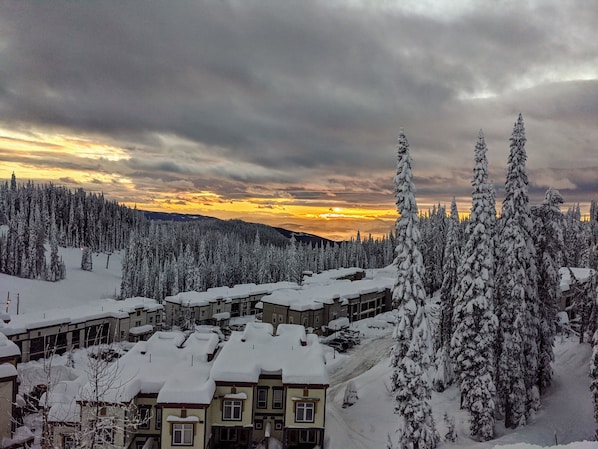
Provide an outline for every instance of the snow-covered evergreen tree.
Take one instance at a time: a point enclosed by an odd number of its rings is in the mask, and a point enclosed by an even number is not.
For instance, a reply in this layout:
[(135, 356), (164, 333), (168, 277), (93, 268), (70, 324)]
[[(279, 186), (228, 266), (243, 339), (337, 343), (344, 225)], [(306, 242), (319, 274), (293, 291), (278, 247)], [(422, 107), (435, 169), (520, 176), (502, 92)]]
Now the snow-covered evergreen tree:
[(55, 216), (54, 209), (52, 209), (50, 220), (49, 242), (50, 252), (50, 263), (48, 269), (47, 280), (54, 282), (65, 278), (66, 272), (65, 264), (59, 256), (58, 252), (57, 231), (55, 221)]
[(82, 247), (81, 269), (87, 271), (92, 271), (93, 267), (92, 256), (92, 252), (90, 248), (86, 247), (84, 247), (83, 249)]
[(472, 182), (473, 188), (471, 213), (466, 233), (467, 237), (458, 271), (458, 284), (456, 289), (453, 318), (454, 328), (451, 344), (451, 358), (454, 364), (462, 399), (461, 404), (471, 414), (470, 433), (475, 439), (488, 440), (494, 437), (495, 386), (494, 382), (495, 370), (495, 342), (498, 323), (494, 310), (494, 256), (493, 233), (495, 221), (495, 209), (493, 187), (488, 181), (487, 149), (482, 131), (480, 132), (475, 149), (475, 163)]
[(438, 391), (442, 391), (452, 382), (454, 374), (450, 356), (450, 345), (453, 329), (453, 313), (457, 281), (457, 270), (460, 258), (460, 246), (459, 217), (455, 198), (453, 196), (447, 227), (447, 234), (444, 252), (443, 277), (440, 296), (440, 315), (435, 344), (436, 356), (436, 372), (433, 382), (434, 388)]
[(526, 168), (525, 131), (522, 115), (520, 114), (512, 132), (505, 185), (505, 198), (503, 202), (498, 244), (497, 283), (497, 313), (499, 320), (498, 349), (498, 371), (497, 376), (498, 398), (505, 417), (505, 427), (515, 427), (525, 424), (528, 416), (538, 405), (538, 349), (539, 309), (537, 289), (537, 273), (535, 261), (535, 250), (532, 234), (533, 229), (528, 198), (528, 180)]
[(412, 177), (412, 165), (407, 138), (402, 130), (398, 139), (397, 153), (398, 157), (396, 178), (394, 178), (396, 203), (399, 216), (396, 223), (397, 241), (396, 253), (397, 277), (393, 291), (393, 305), (399, 311), (394, 332), (395, 344), (391, 360), (394, 369), (391, 379), (393, 392), (395, 399), (395, 413), (400, 415), (399, 434), (399, 448), (404, 449), (410, 448), (427, 449), (434, 448), (439, 440), (430, 408), (431, 388), (426, 371), (429, 364), (429, 351), (431, 347), (431, 336), (425, 309), (424, 268), (422, 255), (418, 247), (420, 238), (418, 212), (415, 196), (415, 189)]
[(556, 332), (556, 323), (560, 293), (560, 280), (559, 269), (563, 263), (563, 252), (564, 248), (563, 235), (563, 216), (560, 210), (560, 205), (564, 201), (558, 190), (548, 189), (542, 204), (531, 208), (534, 219), (534, 239), (536, 250), (536, 261), (538, 272), (538, 295), (540, 303), (540, 325), (538, 335), (538, 377), (540, 392), (551, 384), (552, 374), (551, 364), (554, 359), (553, 345)]

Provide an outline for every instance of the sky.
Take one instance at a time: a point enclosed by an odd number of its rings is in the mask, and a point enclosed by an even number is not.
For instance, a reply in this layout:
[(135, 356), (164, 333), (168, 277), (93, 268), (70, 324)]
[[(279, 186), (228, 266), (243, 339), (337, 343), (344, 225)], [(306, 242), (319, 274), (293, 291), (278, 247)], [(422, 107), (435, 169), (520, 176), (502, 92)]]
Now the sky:
[(146, 1), (80, 0), (9, 0), (0, 3), (0, 179), (34, 180), (105, 193), (105, 197), (140, 209), (201, 214), (225, 219), (238, 218), (341, 239), (357, 234), (387, 234), (397, 218), (393, 181), (396, 170), (396, 141), (402, 127), (409, 139), (417, 201), (421, 212), (456, 198), (461, 214), (470, 209), (473, 151), (480, 128), (485, 132), (491, 178), (497, 188), (497, 207), (500, 211), (511, 131), (520, 112), (526, 125), (530, 202), (539, 203), (549, 187), (559, 189), (565, 200), (564, 209), (579, 202), (584, 212), (598, 193), (598, 2), (583, 0), (400, 0), (211, 0)]

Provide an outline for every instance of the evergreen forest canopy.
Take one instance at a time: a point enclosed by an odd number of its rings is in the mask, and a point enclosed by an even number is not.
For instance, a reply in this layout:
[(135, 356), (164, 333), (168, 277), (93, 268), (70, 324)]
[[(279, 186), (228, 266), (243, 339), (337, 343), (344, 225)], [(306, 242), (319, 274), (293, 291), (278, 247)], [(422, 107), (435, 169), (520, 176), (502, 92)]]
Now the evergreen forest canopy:
[[(235, 220), (224, 221), (207, 217), (201, 220), (183, 222), (147, 220), (142, 212), (105, 199), (102, 194), (88, 193), (81, 188), (74, 191), (53, 184), (36, 185), (31, 181), (18, 184), (14, 173), (11, 180), (0, 184), (0, 225), (6, 225), (5, 231), (0, 234), (0, 272), (20, 277), (58, 281), (67, 274), (58, 254), (58, 246), (84, 248), (96, 253), (110, 253), (117, 250), (127, 250), (123, 263), (121, 297), (144, 296), (161, 300), (166, 296), (189, 290), (203, 291), (211, 287), (251, 282), (265, 283), (285, 280), (299, 282), (303, 271), (318, 272), (342, 267), (379, 268), (389, 265), (395, 258), (396, 239), (392, 230), (382, 238), (367, 237), (362, 239), (359, 232), (350, 241), (334, 242), (325, 239), (305, 241), (286, 237), (277, 229), (269, 226)], [(464, 238), (468, 220), (459, 221), (458, 216), (453, 231), (449, 230), (452, 220), (444, 205), (439, 205), (420, 215), (421, 251), (425, 266), (424, 285), (428, 294), (441, 289), (446, 268), (451, 262), (445, 254), (445, 247), (450, 231), (454, 233), (453, 239), (460, 243)], [(596, 219), (598, 212), (597, 202), (591, 201), (590, 221), (581, 221), (579, 205), (562, 216), (562, 230), (564, 243), (563, 266), (596, 267)]]
[[(88, 249), (95, 253), (109, 253), (125, 249), (121, 297), (144, 296), (159, 300), (182, 291), (202, 291), (211, 287), (251, 282), (264, 283), (286, 280), (300, 282), (303, 270), (316, 272), (343, 267), (378, 268), (390, 265), (395, 257), (396, 238), (392, 230), (381, 238), (362, 238), (359, 232), (350, 241), (334, 242), (325, 239), (305, 241), (286, 237), (277, 229), (269, 226), (235, 220), (226, 221), (210, 218), (184, 222), (147, 220), (142, 212), (105, 199), (102, 194), (88, 193), (82, 189), (72, 190), (52, 184), (36, 185), (31, 181), (19, 184), (14, 176), (0, 185), (0, 225), (6, 225), (0, 236), (0, 272), (26, 278), (59, 281), (67, 274), (58, 254), (58, 246)], [(457, 221), (450, 232), (451, 220), (444, 205), (438, 205), (420, 215), (421, 251), (425, 266), (424, 285), (428, 295), (441, 288), (445, 272), (450, 262), (445, 254), (445, 244), (451, 231), (455, 233), (453, 240), (462, 242), (468, 220)], [(564, 265), (582, 267), (596, 266), (595, 250), (597, 205), (594, 200), (591, 205), (591, 221), (581, 221), (579, 206), (563, 215)], [(91, 267), (86, 259), (85, 265)]]
[[(541, 395), (552, 382), (553, 347), (560, 308), (560, 268), (564, 266), (597, 269), (598, 265), (597, 240), (598, 236), (597, 203), (592, 201), (590, 221), (582, 222), (578, 206), (564, 214), (559, 209), (564, 200), (558, 191), (549, 189), (540, 205), (529, 205), (525, 127), (520, 113), (511, 136), (501, 216), (497, 218), (494, 186), (488, 180), (487, 148), (482, 130), (475, 145), (472, 183), (472, 206), (464, 230), (453, 198), (448, 221), (444, 211), (423, 218), (418, 214), (408, 141), (402, 129), (398, 139), (395, 193), (398, 215), (396, 223), (397, 242), (395, 263), (397, 274), (393, 290), (393, 301), (397, 314), (393, 336), (395, 344), (391, 358), (391, 391), (395, 400), (395, 412), (399, 417), (397, 443), (389, 436), (387, 448), (392, 449), (413, 447), (432, 449), (440, 442), (430, 407), (432, 386), (439, 392), (454, 383), (461, 392), (460, 407), (469, 413), (470, 434), (474, 440), (483, 441), (495, 438), (495, 422), (502, 419), (506, 428), (522, 427), (540, 407)], [(598, 294), (595, 271), (581, 287), (570, 269), (575, 294), (566, 311), (579, 322), (576, 330), (582, 343), (588, 335), (594, 335), (595, 343), (591, 369), (595, 414), (598, 420), (598, 338), (596, 315)], [(430, 291), (439, 288), (440, 314), (437, 327), (430, 322), (425, 306)], [(432, 385), (428, 382), (432, 356), (435, 367)], [(438, 259), (430, 259), (430, 252), (435, 252)], [(435, 239), (446, 237), (436, 244)]]

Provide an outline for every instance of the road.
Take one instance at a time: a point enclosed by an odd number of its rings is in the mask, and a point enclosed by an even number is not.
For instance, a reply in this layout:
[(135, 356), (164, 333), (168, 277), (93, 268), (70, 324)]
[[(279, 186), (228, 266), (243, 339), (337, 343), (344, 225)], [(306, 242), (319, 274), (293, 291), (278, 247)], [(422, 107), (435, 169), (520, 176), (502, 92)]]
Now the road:
[(380, 443), (372, 440), (345, 422), (343, 415), (342, 402), (347, 382), (367, 371), (384, 359), (389, 357), (393, 344), (392, 338), (390, 334), (376, 338), (364, 344), (357, 346), (350, 350), (348, 360), (330, 375), (330, 385), (327, 395), (326, 425), (328, 438), (325, 447), (329, 449), (371, 449)]

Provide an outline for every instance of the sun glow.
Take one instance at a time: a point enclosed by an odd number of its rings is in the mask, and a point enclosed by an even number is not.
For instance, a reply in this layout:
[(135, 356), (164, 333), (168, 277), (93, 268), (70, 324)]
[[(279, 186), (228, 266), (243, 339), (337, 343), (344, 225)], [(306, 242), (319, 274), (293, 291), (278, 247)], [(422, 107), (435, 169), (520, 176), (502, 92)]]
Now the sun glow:
[[(257, 197), (229, 198), (210, 190), (194, 190), (194, 183), (187, 178), (158, 182), (152, 177), (139, 177), (125, 162), (130, 158), (125, 149), (88, 138), (63, 134), (50, 134), (39, 131), (15, 131), (0, 129), (0, 179), (8, 180), (14, 171), (19, 183), (30, 179), (37, 183), (46, 183), (50, 182), (72, 188), (83, 187), (87, 192), (104, 193), (107, 198), (116, 200), (122, 204), (142, 210), (206, 215), (222, 219), (236, 219), (282, 227), (299, 232), (311, 233), (334, 240), (344, 240), (355, 236), (358, 230), (364, 235), (372, 234), (375, 238), (386, 235), (396, 221), (396, 210), (385, 205), (359, 206), (347, 206), (341, 201), (327, 196), (311, 199), (298, 199), (286, 194), (280, 186), (262, 186), (254, 192)], [(252, 186), (245, 193), (251, 194)]]

